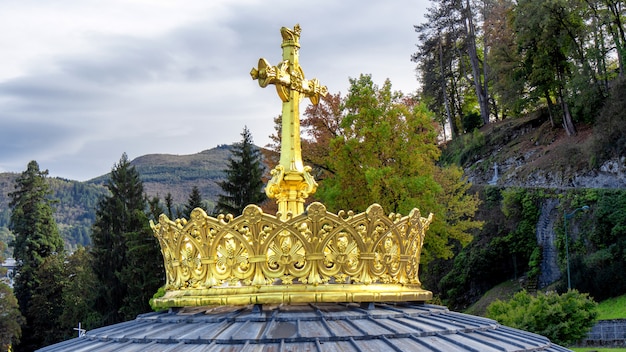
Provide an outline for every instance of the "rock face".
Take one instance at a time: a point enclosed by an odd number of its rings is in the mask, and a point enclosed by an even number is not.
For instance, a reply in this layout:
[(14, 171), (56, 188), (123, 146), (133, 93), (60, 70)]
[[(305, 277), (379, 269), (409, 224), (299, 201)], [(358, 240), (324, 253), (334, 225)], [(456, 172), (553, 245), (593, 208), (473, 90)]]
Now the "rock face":
[(626, 157), (620, 157), (622, 158), (609, 160), (602, 164), (598, 170), (575, 175), (573, 182), (573, 187), (588, 188), (626, 188)]
[(556, 281), (562, 276), (558, 265), (557, 257), (556, 238), (554, 230), (555, 221), (559, 214), (557, 207), (559, 203), (558, 199), (547, 199), (542, 206), (537, 226), (537, 241), (542, 249), (542, 254), (541, 273), (538, 279), (538, 288), (543, 288)]
[[(615, 157), (605, 161), (595, 167), (590, 167), (595, 159), (593, 152), (593, 131), (591, 127), (580, 126), (578, 135), (570, 137), (566, 136), (559, 127), (552, 127), (540, 116), (530, 116), (523, 119), (496, 122), (481, 129), (480, 139), (475, 137), (472, 143), (480, 146), (475, 148), (471, 156), (467, 157), (463, 168), (468, 181), (475, 185), (502, 187), (542, 188), (556, 190), (563, 190), (583, 188), (626, 189), (626, 156)], [(559, 205), (559, 198), (545, 199), (541, 207), (541, 212), (536, 229), (537, 242), (542, 248), (542, 257), (541, 274), (537, 283), (539, 288), (545, 287), (561, 278), (562, 274), (560, 270), (554, 227), (558, 224), (563, 215), (563, 209)]]
[(509, 158), (499, 163), (495, 163), (484, 172), (485, 166), (479, 165), (486, 161), (481, 160), (463, 169), (469, 181), (474, 184), (487, 184), (502, 187), (559, 188), (626, 188), (626, 157), (615, 158), (604, 162), (600, 167), (594, 170), (576, 170), (571, 166), (564, 170), (538, 169), (529, 173), (522, 174), (522, 168), (526, 166), (525, 161), (532, 157), (532, 152), (524, 156), (515, 158)]

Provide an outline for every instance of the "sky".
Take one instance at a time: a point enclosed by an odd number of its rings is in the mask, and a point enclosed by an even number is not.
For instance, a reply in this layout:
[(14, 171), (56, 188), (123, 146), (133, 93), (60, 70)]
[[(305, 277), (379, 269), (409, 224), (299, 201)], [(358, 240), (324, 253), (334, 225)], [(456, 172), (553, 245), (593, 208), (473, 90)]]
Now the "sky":
[[(249, 75), (261, 56), (276, 66), (282, 59), (280, 28), (301, 24), (300, 63), (307, 79), (316, 78), (332, 93), (346, 93), (350, 79), (366, 73), (380, 86), (389, 78), (393, 89), (409, 94), (417, 90), (416, 65), (409, 59), (416, 49), (417, 37), (413, 26), (423, 22), (429, 0), (396, 0), (392, 1), (348, 0), (289, 1), (285, 0), (106, 0), (0, 0), (0, 172), (23, 172), (30, 160), (35, 160), (54, 177), (85, 181), (109, 172), (125, 152), (131, 160), (142, 155), (159, 153), (181, 155), (193, 154), (224, 144), (239, 143), (244, 126), (248, 127), (256, 145), (265, 146), (273, 132), (273, 118), (281, 113), (281, 102), (273, 86), (262, 88)], [(309, 101), (302, 100), (301, 112)]]

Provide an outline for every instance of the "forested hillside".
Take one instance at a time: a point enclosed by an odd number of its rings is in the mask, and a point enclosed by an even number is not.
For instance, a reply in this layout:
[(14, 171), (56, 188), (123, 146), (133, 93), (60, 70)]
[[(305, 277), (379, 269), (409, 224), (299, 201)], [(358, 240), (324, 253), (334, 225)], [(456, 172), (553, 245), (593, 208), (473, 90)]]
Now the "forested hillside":
[[(203, 198), (211, 208), (221, 190), (217, 182), (224, 180), (224, 171), (227, 167), (227, 161), (231, 154), (232, 146), (222, 145), (212, 149), (189, 155), (151, 154), (138, 157), (130, 162), (135, 167), (140, 175), (146, 192), (150, 197), (157, 196), (162, 199), (170, 193), (175, 204), (185, 204), (193, 186), (197, 186)], [(108, 178), (108, 174), (87, 181), (86, 184), (102, 185)]]
[[(530, 289), (536, 289), (541, 277), (556, 270), (545, 283), (557, 281), (553, 287), (564, 290), (565, 242), (569, 238), (573, 286), (599, 299), (626, 292), (624, 281), (618, 273), (624, 266), (626, 216), (623, 210), (626, 188), (626, 9), (623, 1), (607, 0), (572, 1), (564, 0), (476, 1), (432, 0), (425, 21), (416, 25), (417, 49), (413, 56), (421, 86), (418, 96), (434, 114), (443, 138), (441, 164), (461, 166), (482, 201), (476, 218), (485, 221), (483, 229), (475, 232), (469, 245), (456, 244), (454, 259), (439, 259), (428, 264), (425, 284), (455, 309), (464, 309), (499, 281), (511, 279), (521, 280)], [(577, 213), (565, 224), (564, 214)], [(580, 212), (583, 206), (590, 206), (588, 214)], [(566, 226), (571, 231), (565, 236)]]
[[(227, 167), (227, 161), (231, 154), (231, 146), (224, 145), (195, 154), (185, 155), (152, 154), (136, 158), (130, 163), (137, 169), (143, 182), (147, 197), (159, 197), (162, 202), (168, 193), (172, 195), (175, 208), (182, 208), (190, 194), (193, 187), (197, 186), (204, 201), (210, 210), (213, 206), (221, 189), (217, 183), (225, 178), (224, 171)], [(56, 178), (48, 178), (54, 197), (58, 202), (54, 204), (55, 211), (54, 215), (61, 235), (70, 249), (75, 249), (77, 245), (85, 246), (90, 244), (91, 227), (95, 219), (95, 208), (100, 198), (108, 192), (104, 184), (109, 177), (109, 173), (85, 182)], [(0, 242), (9, 243), (12, 237), (8, 227), (10, 218), (9, 193), (14, 191), (14, 182), (20, 173), (0, 173)], [(7, 249), (3, 256), (11, 257), (10, 249)]]

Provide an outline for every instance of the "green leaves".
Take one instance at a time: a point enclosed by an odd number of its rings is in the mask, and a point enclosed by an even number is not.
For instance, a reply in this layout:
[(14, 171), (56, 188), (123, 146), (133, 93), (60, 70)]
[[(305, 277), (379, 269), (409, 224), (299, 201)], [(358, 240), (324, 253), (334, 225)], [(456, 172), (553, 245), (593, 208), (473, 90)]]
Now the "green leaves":
[[(369, 75), (362, 75), (357, 79), (351, 79), (349, 93), (343, 100), (340, 108), (334, 115), (333, 122), (339, 114), (339, 122), (327, 147), (328, 153), (323, 164), (328, 165), (331, 172), (320, 184), (317, 195), (331, 211), (348, 210), (363, 211), (374, 202), (380, 204), (386, 212), (406, 214), (413, 208), (419, 208), (423, 214), (434, 213), (435, 218), (426, 237), (424, 260), (452, 256), (451, 240), (455, 239), (465, 244), (471, 239), (470, 231), (482, 225), (478, 222), (473, 221), (472, 217), (478, 205), (478, 198), (466, 195), (469, 185), (458, 168), (442, 168), (436, 165), (440, 153), (436, 139), (437, 135), (430, 111), (414, 98), (393, 90), (389, 79), (379, 88)], [(316, 119), (313, 111), (309, 111), (308, 122), (310, 126), (329, 126), (315, 121), (329, 121), (327, 114), (322, 114)], [(326, 139), (320, 139), (319, 143), (326, 143)]]
[(569, 345), (583, 338), (595, 322), (597, 315), (596, 308), (597, 304), (586, 294), (582, 294), (575, 290), (571, 290), (561, 295), (553, 292), (549, 293), (538, 292), (536, 297), (524, 291), (519, 292), (509, 301), (505, 302), (498, 300), (488, 307), (488, 316), (504, 325), (536, 333), (547, 337), (556, 344)]

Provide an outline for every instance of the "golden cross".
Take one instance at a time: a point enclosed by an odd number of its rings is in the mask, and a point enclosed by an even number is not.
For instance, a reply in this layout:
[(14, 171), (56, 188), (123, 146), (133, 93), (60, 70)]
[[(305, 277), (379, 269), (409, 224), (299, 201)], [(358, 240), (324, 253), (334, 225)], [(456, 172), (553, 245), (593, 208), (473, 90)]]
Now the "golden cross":
[(317, 184), (309, 172), (311, 167), (305, 167), (302, 160), (300, 134), (299, 104), (302, 97), (308, 97), (313, 104), (318, 104), (320, 96), (327, 95), (327, 87), (321, 85), (317, 79), (306, 80), (302, 69), (299, 63), (299, 41), (301, 29), (299, 25), (295, 25), (293, 29), (281, 27), (283, 61), (273, 67), (263, 58), (259, 59), (258, 68), (253, 68), (250, 73), (253, 79), (258, 81), (260, 87), (265, 87), (269, 84), (274, 84), (282, 102), (282, 125), (280, 162), (272, 172), (272, 177), (266, 188), (266, 194), (271, 198), (276, 198), (278, 205), (278, 209), (283, 218), (304, 213), (304, 202), (308, 195), (315, 192)]

